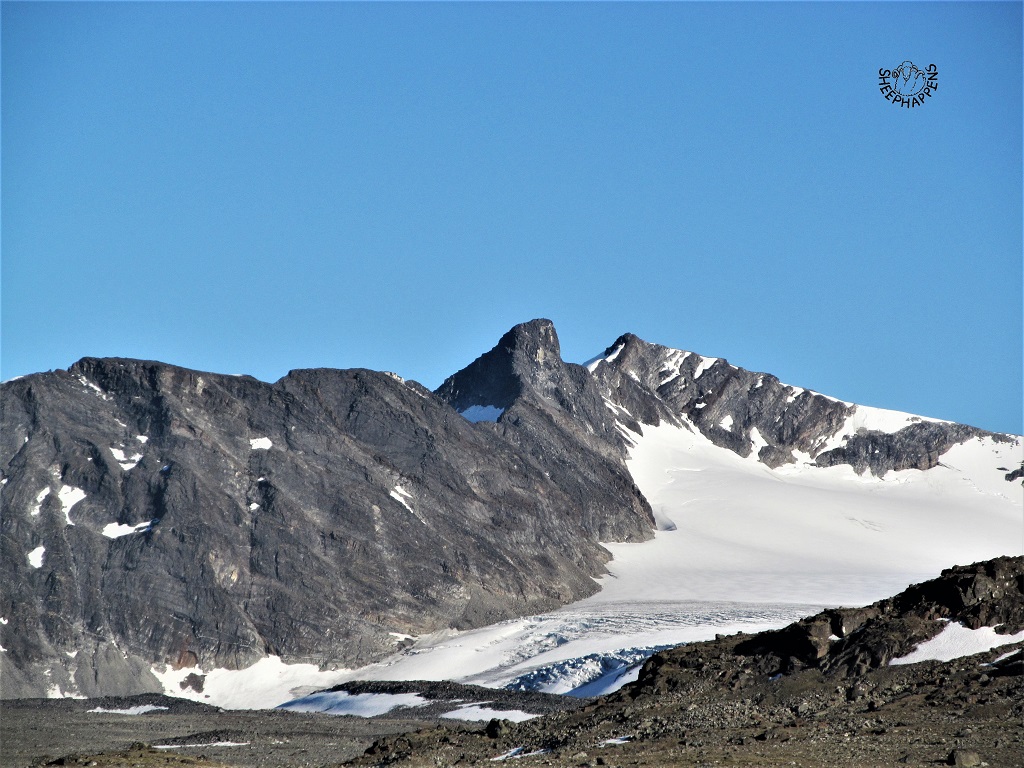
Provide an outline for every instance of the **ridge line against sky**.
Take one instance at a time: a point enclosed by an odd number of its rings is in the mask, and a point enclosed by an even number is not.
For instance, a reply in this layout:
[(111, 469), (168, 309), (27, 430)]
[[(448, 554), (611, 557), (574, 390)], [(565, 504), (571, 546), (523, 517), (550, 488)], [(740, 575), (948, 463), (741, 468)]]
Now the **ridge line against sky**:
[[(834, 397), (1014, 433), (1022, 432), (1021, 7), (1020, 3), (285, 4), (3, 3), (0, 9), (2, 140), (0, 367), (3, 378), (68, 366), (83, 356), (134, 357), (273, 381), (296, 367), (362, 367), (391, 371), (433, 387), (487, 350), (513, 325), (539, 316), (553, 319), (568, 362), (588, 360), (626, 331), (653, 343), (713, 356)], [(907, 61), (938, 68), (938, 89), (915, 109), (894, 106), (879, 92), (878, 71)]]

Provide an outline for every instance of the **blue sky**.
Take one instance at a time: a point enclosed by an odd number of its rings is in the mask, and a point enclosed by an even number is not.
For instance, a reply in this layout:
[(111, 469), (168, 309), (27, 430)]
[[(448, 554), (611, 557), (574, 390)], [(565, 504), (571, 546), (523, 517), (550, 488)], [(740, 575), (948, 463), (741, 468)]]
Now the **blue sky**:
[[(491, 347), (512, 324), (540, 316), (556, 322), (566, 360), (583, 361), (629, 330), (650, 341), (716, 356), (848, 400), (1020, 433), (1022, 400), (1021, 4), (944, 3), (210, 4), (2, 3), (2, 378), (68, 366), (83, 355), (139, 357), (273, 381), (293, 368), (326, 366), (389, 369), (432, 386)], [(939, 90), (922, 107), (898, 108), (879, 95), (876, 72), (906, 60), (939, 66)]]

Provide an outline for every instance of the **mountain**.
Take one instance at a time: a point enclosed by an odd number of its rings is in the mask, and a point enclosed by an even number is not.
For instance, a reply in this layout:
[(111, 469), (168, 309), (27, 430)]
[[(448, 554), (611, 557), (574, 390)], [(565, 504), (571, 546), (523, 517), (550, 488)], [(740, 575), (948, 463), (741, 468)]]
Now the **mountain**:
[[(164, 690), (199, 696), (211, 670), (239, 670), (275, 657), (292, 664), (356, 666), (402, 654), (418, 637), (469, 629), (545, 611), (595, 594), (599, 577), (631, 557), (618, 547), (667, 542), (679, 500), (669, 503), (649, 475), (664, 468), (639, 456), (671, 431), (673, 451), (745, 462), (740, 469), (723, 465), (722, 478), (742, 478), (755, 469), (771, 482), (842, 472), (880, 482), (909, 472), (970, 482), (977, 493), (947, 514), (959, 520), (966, 508), (1007, 516), (998, 497), (1020, 461), (1015, 437), (839, 402), (712, 359), (653, 345), (627, 334), (586, 367), (563, 362), (553, 324), (537, 320), (514, 327), (493, 348), (433, 391), (385, 372), (322, 369), (293, 371), (276, 383), (195, 371), (150, 361), (86, 358), (65, 371), (37, 374), (0, 385), (0, 581), (0, 696), (117, 695)], [(942, 460), (959, 446), (984, 467), (951, 470)], [(974, 552), (962, 539), (941, 551), (943, 558)], [(702, 566), (686, 580), (697, 586), (711, 569)], [(605, 594), (632, 582), (604, 580)], [(981, 545), (1007, 546), (998, 531)]]

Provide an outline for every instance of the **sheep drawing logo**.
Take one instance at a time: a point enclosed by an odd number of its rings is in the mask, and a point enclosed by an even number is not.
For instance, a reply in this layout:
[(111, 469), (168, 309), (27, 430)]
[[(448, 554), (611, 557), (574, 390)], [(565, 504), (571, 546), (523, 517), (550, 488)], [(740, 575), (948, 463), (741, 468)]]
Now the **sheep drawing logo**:
[(929, 64), (925, 70), (920, 69), (907, 59), (894, 69), (879, 69), (879, 90), (886, 99), (897, 106), (912, 108), (924, 103), (926, 99), (931, 97), (938, 87), (938, 70), (936, 64)]

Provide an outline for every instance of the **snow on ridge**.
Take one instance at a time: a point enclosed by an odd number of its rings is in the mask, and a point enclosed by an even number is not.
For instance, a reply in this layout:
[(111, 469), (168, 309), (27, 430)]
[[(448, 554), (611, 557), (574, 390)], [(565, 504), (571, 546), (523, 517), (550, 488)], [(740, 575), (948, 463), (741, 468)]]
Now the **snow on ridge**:
[(135, 467), (143, 457), (143, 453), (136, 453), (127, 457), (125, 451), (115, 447), (110, 447), (110, 451), (121, 467), (123, 471), (129, 471)]
[(77, 378), (83, 385), (95, 391), (102, 400), (109, 400), (112, 398), (107, 394), (97, 385), (93, 382), (89, 380), (82, 374), (78, 374)]
[(102, 531), (102, 535), (108, 538), (113, 539), (139, 532), (143, 532), (150, 529), (153, 524), (157, 521), (155, 519), (133, 525), (129, 525), (118, 523), (110, 523), (105, 526)]
[(38, 516), (40, 513), (42, 504), (46, 497), (50, 494), (51, 490), (49, 486), (47, 486), (38, 493), (36, 497), (36, 503), (30, 510), (30, 516)]
[(268, 450), (273, 447), (272, 441), (267, 437), (261, 437), (259, 438), (253, 438), (249, 440), (250, 444), (251, 450)]
[(45, 552), (45, 546), (40, 545), (27, 554), (27, 556), (29, 563), (33, 568), (38, 569), (42, 566), (43, 560), (43, 556)]
[(496, 422), (500, 416), (504, 413), (505, 409), (490, 405), (474, 405), (458, 413), (472, 423), (477, 423), (485, 421)]
[(62, 485), (58, 495), (66, 521), (66, 525), (75, 525), (70, 516), (70, 512), (73, 507), (81, 501), (86, 498), (86, 494), (82, 489), (75, 487), (66, 485)]
[(853, 408), (852, 412), (836, 432), (825, 440), (817, 449), (816, 453), (822, 453), (842, 446), (847, 440), (863, 430), (893, 434), (913, 424), (925, 422), (936, 423), (953, 423), (946, 421), (917, 415), (906, 412), (854, 404), (828, 398), (845, 404)]
[(1001, 635), (996, 633), (994, 627), (985, 626), (972, 630), (956, 622), (948, 622), (940, 633), (932, 638), (919, 644), (913, 651), (905, 656), (890, 660), (889, 665), (903, 665), (928, 661), (947, 661), (986, 652), (1001, 646), (1015, 643), (1024, 642), (1024, 631), (1013, 635)]
[(705, 372), (718, 362), (720, 358), (699, 356), (701, 361), (697, 368), (694, 370), (693, 379), (695, 380), (701, 376)]
[(616, 359), (624, 348), (625, 344), (619, 344), (607, 356), (603, 353), (583, 363), (583, 366), (593, 373), (601, 362), (611, 363)]

